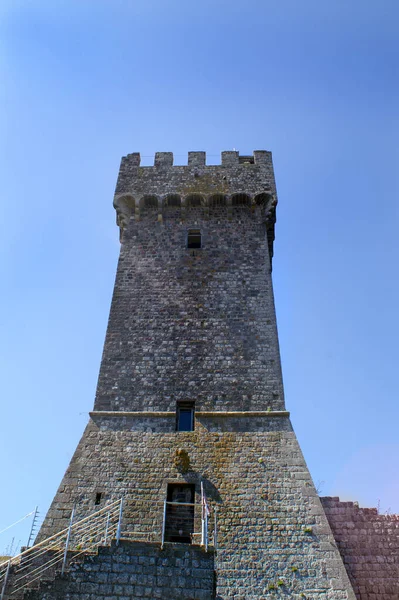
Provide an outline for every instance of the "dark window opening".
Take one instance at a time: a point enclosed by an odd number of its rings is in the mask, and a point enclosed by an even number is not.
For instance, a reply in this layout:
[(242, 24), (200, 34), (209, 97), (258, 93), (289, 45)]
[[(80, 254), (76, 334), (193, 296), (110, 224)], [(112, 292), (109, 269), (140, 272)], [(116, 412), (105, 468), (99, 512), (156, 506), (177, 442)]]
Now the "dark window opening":
[(165, 541), (170, 542), (191, 543), (194, 530), (194, 514), (195, 484), (168, 484), (167, 491), (167, 497), (165, 527)]
[(186, 199), (186, 206), (189, 207), (199, 207), (203, 205), (204, 205), (204, 200), (202, 196), (198, 194), (191, 194), (193, 195), (189, 195)]
[(195, 230), (193, 229), (188, 231), (187, 248), (192, 249), (201, 248), (201, 234), (200, 230)]
[(268, 203), (271, 197), (271, 195), (267, 193), (261, 193), (255, 196), (255, 203), (258, 205), (264, 205)]
[(232, 198), (232, 206), (235, 207), (248, 206), (251, 204), (251, 200), (249, 196), (248, 195), (243, 193), (238, 193), (240, 194), (235, 194)]
[(95, 501), (95, 505), (99, 505), (101, 501), (102, 493), (98, 492), (99, 493), (96, 493)]
[(169, 194), (165, 199), (164, 206), (167, 207), (181, 207), (181, 199), (179, 195), (173, 194)]
[(246, 164), (244, 163), (254, 164), (254, 156), (248, 156), (242, 155), (244, 156), (239, 156), (239, 164)]
[(226, 201), (226, 196), (222, 194), (215, 194), (209, 198), (209, 207), (222, 207), (226, 206), (227, 202)]
[(190, 401), (183, 401), (177, 403), (176, 418), (176, 431), (194, 431), (194, 402)]
[(158, 206), (158, 198), (155, 196), (148, 196), (144, 197), (144, 207), (147, 208), (157, 208)]

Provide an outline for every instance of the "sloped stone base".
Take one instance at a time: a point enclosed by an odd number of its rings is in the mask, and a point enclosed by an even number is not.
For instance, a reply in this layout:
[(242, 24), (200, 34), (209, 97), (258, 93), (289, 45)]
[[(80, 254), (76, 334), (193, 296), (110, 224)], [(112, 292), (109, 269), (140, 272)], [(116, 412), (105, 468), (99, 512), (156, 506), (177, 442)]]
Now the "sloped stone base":
[[(249, 600), (263, 598), (278, 592), (292, 598), (311, 598), (315, 600), (354, 600), (354, 594), (330, 528), (293, 431), (288, 417), (248, 417), (234, 425), (235, 432), (221, 417), (198, 420), (194, 432), (169, 432), (167, 423), (154, 419), (154, 424), (139, 419), (102, 417), (97, 413), (90, 422), (66, 473), (41, 530), (40, 538), (51, 535), (67, 525), (73, 503), (77, 503), (78, 516), (84, 516), (94, 509), (95, 494), (102, 492), (101, 504), (125, 496), (123, 531), (133, 535), (136, 530), (154, 532), (161, 537), (164, 501), (168, 482), (191, 483), (195, 485), (196, 502), (200, 503), (200, 484), (202, 480), (210, 505), (218, 510), (218, 550), (215, 562), (217, 599), (233, 598)], [(190, 467), (182, 473), (175, 454), (182, 449), (188, 454)]]

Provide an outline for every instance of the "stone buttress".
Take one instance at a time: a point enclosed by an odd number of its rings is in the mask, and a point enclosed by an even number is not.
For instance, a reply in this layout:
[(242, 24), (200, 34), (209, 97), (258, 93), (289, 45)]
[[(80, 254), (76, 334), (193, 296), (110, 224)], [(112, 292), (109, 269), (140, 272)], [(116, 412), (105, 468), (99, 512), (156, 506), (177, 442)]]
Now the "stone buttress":
[[(123, 533), (131, 539), (148, 532), (148, 543), (158, 545), (163, 523), (163, 502), (174, 489), (192, 490), (196, 505), (201, 502), (201, 482), (211, 509), (211, 521), (217, 508), (218, 545), (213, 562), (214, 586), (189, 592), (173, 578), (171, 597), (160, 586), (155, 566), (146, 573), (146, 597), (258, 599), (276, 595), (298, 598), (345, 600), (355, 597), (329, 525), (304, 460), (285, 408), (271, 274), (275, 217), (277, 198), (270, 151), (256, 151), (249, 157), (223, 151), (221, 165), (206, 165), (205, 152), (189, 152), (188, 166), (173, 166), (173, 153), (156, 153), (154, 167), (140, 167), (140, 154), (130, 154), (122, 159), (114, 200), (121, 237), (121, 250), (93, 413), (41, 528), (39, 540), (67, 527), (73, 504), (81, 517), (110, 500), (125, 497)], [(181, 530), (164, 547), (190, 548)], [(193, 578), (205, 571), (190, 558)], [(130, 588), (119, 593), (126, 597), (138, 597)], [(97, 588), (95, 598), (108, 597)], [(193, 418), (179, 426), (181, 416)], [(111, 585), (109, 596), (117, 596)]]

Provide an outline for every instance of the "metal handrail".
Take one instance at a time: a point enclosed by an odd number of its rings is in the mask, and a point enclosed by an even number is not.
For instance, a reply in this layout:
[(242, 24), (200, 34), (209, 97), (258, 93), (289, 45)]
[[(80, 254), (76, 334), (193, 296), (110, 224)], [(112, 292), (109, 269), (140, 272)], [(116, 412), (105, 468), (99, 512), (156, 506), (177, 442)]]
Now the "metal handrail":
[[(69, 527), (68, 527), (50, 537), (45, 539), (38, 543), (12, 558), (11, 560), (14, 565), (18, 558), (19, 559), (24, 556), (30, 553), (39, 547), (45, 546), (48, 542), (64, 534), (67, 534)], [(108, 505), (75, 523), (75, 525), (79, 525), (89, 520), (99, 514), (108, 511), (112, 507), (121, 504), (119, 499)], [(0, 564), (0, 568), (9, 561), (8, 560)]]
[[(62, 574), (65, 570), (69, 551), (74, 551), (74, 558), (93, 549), (106, 542), (118, 533), (120, 538), (123, 504), (123, 500), (117, 500), (74, 523), (75, 507), (72, 512), (69, 527), (47, 538), (16, 556), (0, 564), (0, 581), (1, 591), (0, 600), (3, 600), (11, 566), (16, 565), (18, 575), (14, 580), (14, 587), (9, 595), (12, 596), (22, 589), (38, 580), (44, 572), (62, 562)], [(43, 564), (36, 566), (36, 561), (47, 553), (51, 554)], [(18, 587), (18, 582), (23, 582)]]
[[(140, 518), (141, 502), (134, 503), (138, 518), (137, 522), (131, 523), (131, 514), (129, 514), (129, 530), (130, 525), (142, 531), (122, 531), (122, 521), (124, 509), (124, 502), (123, 498), (116, 500), (87, 516), (74, 522), (76, 512), (72, 511), (70, 522), (68, 527), (25, 550), (18, 555), (0, 564), (0, 600), (4, 600), (5, 588), (9, 585), (13, 585), (8, 595), (11, 599), (17, 592), (40, 579), (43, 573), (53, 568), (59, 569), (58, 565), (62, 565), (62, 573), (80, 556), (84, 554), (90, 554), (100, 546), (106, 546), (111, 544), (111, 540), (116, 540), (117, 545), (121, 539), (131, 540), (135, 538), (139, 540), (146, 536), (151, 536), (152, 541), (161, 541), (161, 548), (165, 544), (167, 517), (167, 507), (176, 507), (185, 508), (179, 518), (188, 519), (191, 525), (186, 534), (190, 533), (192, 543), (202, 545), (207, 552), (211, 539), (215, 550), (217, 549), (217, 524), (216, 507), (212, 509), (208, 504), (202, 488), (201, 503), (163, 501), (163, 510), (162, 531), (145, 530), (149, 524), (142, 526), (143, 522)], [(208, 518), (214, 509), (214, 523)], [(9, 570), (13, 565), (17, 568), (14, 572)], [(156, 501), (150, 504), (160, 505)], [(54, 576), (52, 570), (50, 578)], [(12, 574), (12, 579), (7, 575)]]

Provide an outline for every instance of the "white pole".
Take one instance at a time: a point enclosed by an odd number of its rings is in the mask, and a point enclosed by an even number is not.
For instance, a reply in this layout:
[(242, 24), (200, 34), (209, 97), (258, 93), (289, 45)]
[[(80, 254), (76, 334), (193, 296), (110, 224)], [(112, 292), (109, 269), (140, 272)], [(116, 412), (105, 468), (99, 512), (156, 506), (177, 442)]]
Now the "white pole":
[(37, 516), (38, 512), (38, 507), (37, 505), (34, 511), (34, 515), (32, 521), (32, 523), (28, 540), (27, 547), (28, 549), (30, 546), (31, 540), (33, 536), (34, 530), (36, 523)]
[(208, 549), (208, 520), (207, 507), (205, 507), (204, 529), (205, 529), (205, 550), (207, 553)]
[(165, 499), (164, 504), (164, 508), (163, 521), (162, 532), (161, 549), (163, 549), (165, 537), (165, 532), (166, 518), (167, 502)]
[(217, 508), (215, 505), (215, 509), (214, 526), (214, 547), (216, 553), (217, 551)]
[(5, 574), (2, 591), (1, 593), (0, 600), (3, 600), (5, 592), (7, 582), (9, 574), (11, 563), (11, 558), (8, 562), (7, 568)]
[(108, 532), (110, 516), (110, 512), (108, 512), (106, 522), (105, 532), (104, 543), (107, 544)]
[(66, 566), (67, 555), (70, 538), (71, 530), (73, 522), (74, 514), (75, 510), (75, 506), (74, 506), (71, 513), (70, 522), (68, 529), (64, 554), (62, 566), (61, 574), (64, 575), (65, 566)]
[(204, 498), (203, 483), (201, 480), (201, 545), (204, 546), (205, 544), (205, 528), (204, 509)]
[(117, 530), (116, 539), (116, 544), (119, 545), (120, 538), (121, 534), (121, 528), (123, 509), (123, 498), (122, 496), (120, 503), (119, 518)]

